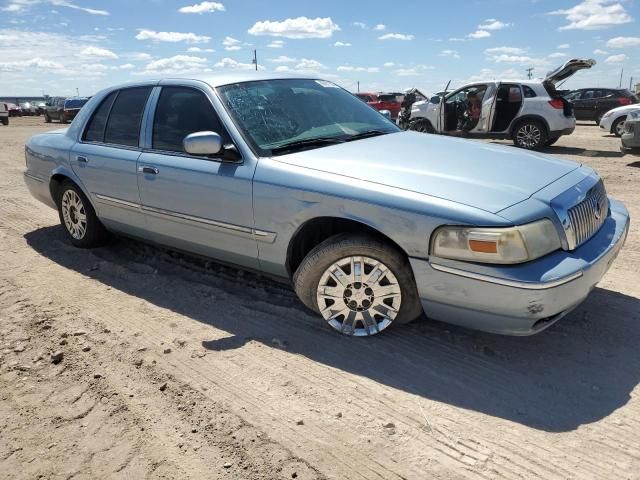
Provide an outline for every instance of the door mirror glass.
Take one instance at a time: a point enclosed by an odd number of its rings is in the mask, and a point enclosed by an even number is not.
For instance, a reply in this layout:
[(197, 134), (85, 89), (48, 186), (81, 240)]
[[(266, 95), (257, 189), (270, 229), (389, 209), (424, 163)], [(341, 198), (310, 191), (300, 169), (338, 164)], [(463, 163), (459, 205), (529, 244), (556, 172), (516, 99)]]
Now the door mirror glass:
[(203, 131), (192, 133), (186, 136), (183, 141), (183, 148), (186, 153), (197, 155), (214, 155), (221, 152), (223, 144), (221, 136), (217, 133), (210, 131)]
[(441, 97), (439, 96), (434, 96), (429, 99), (430, 103), (435, 104), (439, 104), (441, 100)]
[(390, 111), (386, 109), (383, 109), (378, 112), (386, 118), (390, 120), (391, 118), (391, 113)]

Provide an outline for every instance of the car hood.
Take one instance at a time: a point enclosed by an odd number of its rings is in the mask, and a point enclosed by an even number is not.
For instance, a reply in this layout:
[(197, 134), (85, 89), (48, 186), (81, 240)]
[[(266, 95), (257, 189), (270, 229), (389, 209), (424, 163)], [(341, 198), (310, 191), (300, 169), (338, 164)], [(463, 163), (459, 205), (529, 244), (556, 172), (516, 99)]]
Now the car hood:
[(612, 115), (623, 114), (629, 113), (628, 112), (636, 110), (640, 110), (640, 104), (631, 104), (633, 105), (628, 105), (617, 107), (612, 109), (605, 113)]
[(289, 164), (407, 190), (471, 206), (494, 213), (527, 199), (536, 192), (580, 166), (576, 163), (511, 147), (414, 132), (400, 132), (274, 157), (272, 159)]

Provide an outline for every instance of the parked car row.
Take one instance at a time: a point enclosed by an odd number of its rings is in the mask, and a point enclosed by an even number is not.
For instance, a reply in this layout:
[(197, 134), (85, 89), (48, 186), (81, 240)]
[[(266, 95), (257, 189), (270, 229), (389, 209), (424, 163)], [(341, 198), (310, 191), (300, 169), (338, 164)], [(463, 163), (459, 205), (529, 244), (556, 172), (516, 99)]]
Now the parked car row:
[[(117, 86), (98, 93), (79, 113), (70, 128), (33, 136), (26, 145), (25, 182), (34, 197), (57, 210), (68, 241), (81, 248), (95, 247), (108, 239), (108, 231), (128, 235), (279, 277), (289, 281), (302, 302), (339, 333), (364, 337), (413, 320), (424, 313), (431, 318), (495, 333), (527, 335), (543, 331), (581, 303), (605, 274), (626, 240), (630, 217), (624, 205), (608, 196), (603, 180), (587, 165), (526, 151), (403, 130), (334, 83), (320, 79), (240, 72), (236, 76), (198, 80), (169, 79)], [(555, 96), (552, 83), (589, 64), (575, 61), (544, 83), (488, 82), (465, 87), (431, 104), (441, 112), (433, 118), (438, 126), (452, 125), (458, 102), (484, 87), (489, 94), (483, 121), (488, 134), (506, 132), (515, 121), (517, 136), (525, 134), (528, 142), (553, 139), (548, 133), (574, 128), (575, 118), (567, 113), (569, 102)]]
[(61, 123), (68, 123), (73, 120), (80, 110), (87, 102), (90, 99), (86, 97), (74, 97), (70, 98), (64, 97), (52, 97), (46, 104), (44, 114), (45, 122), (49, 123), (55, 120)]
[(0, 103), (0, 122), (4, 125), (8, 125), (9, 123), (9, 107), (7, 103), (1, 102)]

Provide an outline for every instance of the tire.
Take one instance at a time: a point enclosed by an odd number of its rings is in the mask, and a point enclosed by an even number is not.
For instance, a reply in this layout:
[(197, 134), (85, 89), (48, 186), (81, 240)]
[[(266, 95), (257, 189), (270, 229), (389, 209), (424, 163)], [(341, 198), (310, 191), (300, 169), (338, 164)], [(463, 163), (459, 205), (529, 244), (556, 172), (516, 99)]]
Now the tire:
[(45, 119), (46, 124), (47, 123), (51, 123), (51, 119), (48, 114), (45, 113), (44, 115)]
[(435, 133), (434, 129), (429, 121), (425, 119), (418, 119), (410, 122), (406, 130), (411, 130), (423, 133)]
[(2, 120), (2, 124), (6, 126), (9, 125), (9, 118), (7, 117), (3, 117)]
[(539, 120), (524, 120), (516, 126), (512, 135), (513, 141), (516, 146), (520, 148), (532, 150), (545, 146), (548, 140), (546, 128)]
[(559, 136), (558, 138), (548, 139), (545, 144), (546, 147), (551, 146), (556, 143), (559, 139)]
[[(365, 336), (379, 333), (389, 326), (411, 322), (422, 314), (422, 309), (410, 264), (403, 253), (374, 237), (360, 234), (339, 234), (329, 238), (312, 249), (303, 260), (293, 276), (294, 289), (302, 302), (309, 308), (320, 314), (334, 329), (346, 335)], [(353, 264), (360, 265), (361, 277), (355, 277)], [(380, 275), (380, 265), (387, 269)], [(376, 296), (376, 292), (386, 297)]]
[(624, 129), (624, 123), (626, 119), (626, 115), (620, 117), (613, 122), (611, 129), (611, 133), (618, 137), (621, 137), (623, 133)]
[(59, 218), (62, 226), (72, 244), (81, 248), (92, 248), (100, 245), (105, 242), (108, 237), (108, 232), (97, 217), (94, 209), (82, 191), (77, 185), (70, 181), (65, 181), (60, 187), (56, 201), (58, 206)]

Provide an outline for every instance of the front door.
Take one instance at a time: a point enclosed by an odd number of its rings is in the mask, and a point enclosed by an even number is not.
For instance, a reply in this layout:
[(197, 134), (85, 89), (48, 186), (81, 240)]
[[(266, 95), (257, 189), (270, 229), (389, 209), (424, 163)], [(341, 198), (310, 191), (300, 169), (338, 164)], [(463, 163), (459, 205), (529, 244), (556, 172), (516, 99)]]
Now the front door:
[(87, 124), (80, 141), (75, 144), (70, 154), (70, 164), (88, 191), (101, 219), (107, 226), (118, 230), (135, 234), (144, 229), (144, 218), (141, 212), (137, 180), (137, 160), (141, 153), (139, 144), (140, 128), (147, 99), (151, 91), (151, 86), (125, 89), (113, 92), (104, 99)]
[(231, 140), (207, 95), (198, 89), (184, 86), (163, 86), (153, 113), (151, 144), (138, 159), (138, 182), (142, 207), (149, 230), (155, 234), (157, 241), (179, 248), (251, 268), (258, 268), (257, 244), (254, 236), (252, 198), (252, 179), (256, 163), (247, 159), (234, 163), (227, 162), (220, 158), (190, 155), (184, 152), (182, 144), (184, 137), (197, 131), (214, 131), (222, 136), (224, 144), (230, 144)]

